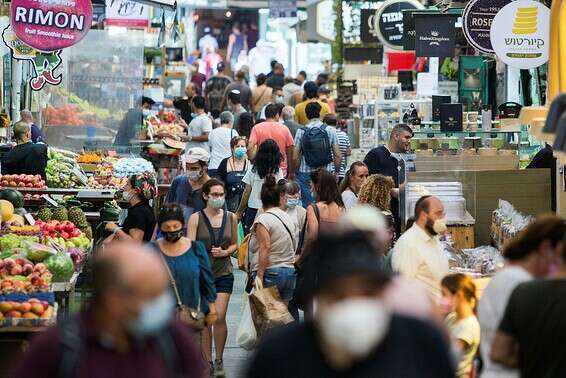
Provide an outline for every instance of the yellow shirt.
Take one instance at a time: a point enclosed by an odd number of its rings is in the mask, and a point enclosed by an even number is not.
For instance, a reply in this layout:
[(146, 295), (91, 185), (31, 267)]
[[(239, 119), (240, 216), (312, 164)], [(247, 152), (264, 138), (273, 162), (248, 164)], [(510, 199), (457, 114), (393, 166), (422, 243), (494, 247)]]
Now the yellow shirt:
[(317, 101), (321, 106), (321, 112), (319, 118), (322, 120), (326, 114), (330, 113), (330, 109), (328, 104), (316, 99), (310, 99), (300, 103), (296, 105), (295, 110), (295, 121), (305, 126), (309, 121), (306, 115), (306, 111), (305, 111), (307, 104)]

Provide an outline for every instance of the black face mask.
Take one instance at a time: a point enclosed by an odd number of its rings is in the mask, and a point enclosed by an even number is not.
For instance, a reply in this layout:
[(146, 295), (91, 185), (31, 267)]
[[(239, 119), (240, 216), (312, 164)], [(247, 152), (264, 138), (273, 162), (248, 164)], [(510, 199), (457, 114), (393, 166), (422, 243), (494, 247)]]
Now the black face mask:
[(181, 228), (181, 230), (175, 231), (165, 232), (167, 231), (161, 231), (163, 235), (165, 240), (170, 243), (174, 243), (181, 239), (183, 236), (184, 232)]

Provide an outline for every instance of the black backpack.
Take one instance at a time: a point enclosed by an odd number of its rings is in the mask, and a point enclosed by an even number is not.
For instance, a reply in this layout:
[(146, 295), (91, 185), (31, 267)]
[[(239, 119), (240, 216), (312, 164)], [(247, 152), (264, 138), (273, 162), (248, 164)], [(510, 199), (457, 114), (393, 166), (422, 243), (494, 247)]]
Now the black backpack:
[(332, 156), (329, 136), (326, 130), (327, 124), (322, 124), (319, 128), (319, 126), (303, 128), (304, 134), (301, 143), (302, 154), (303, 154), (306, 163), (309, 167), (314, 168), (324, 167), (332, 162)]

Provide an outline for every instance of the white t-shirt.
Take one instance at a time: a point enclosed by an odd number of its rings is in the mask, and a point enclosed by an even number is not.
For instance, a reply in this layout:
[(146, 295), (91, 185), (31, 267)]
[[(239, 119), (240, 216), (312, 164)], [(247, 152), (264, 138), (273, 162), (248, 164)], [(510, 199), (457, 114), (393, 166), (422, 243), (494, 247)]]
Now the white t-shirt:
[(473, 361), (480, 343), (480, 325), (477, 319), (474, 315), (468, 317), (464, 319), (458, 320), (456, 313), (450, 313), (447, 317), (445, 322), (449, 330), (451, 342), (456, 343), (457, 340), (461, 340), (467, 344), (467, 348), (459, 355), (458, 365), (456, 375), (459, 378), (468, 378), (471, 370)]
[(508, 266), (499, 272), (493, 277), (483, 293), (478, 305), (478, 316), (481, 327), (481, 332), (482, 344), (480, 350), (484, 365), (484, 370), (482, 373), (482, 378), (516, 378), (520, 375), (517, 370), (511, 370), (499, 364), (493, 363), (489, 357), (494, 336), (498, 329), (503, 316), (510, 296), (513, 291), (519, 284), (532, 280), (531, 274), (521, 267), (517, 266)]
[(227, 158), (231, 156), (231, 151), (230, 142), (232, 138), (238, 136), (238, 132), (232, 128), (222, 127), (218, 127), (211, 131), (209, 135), (209, 139), (208, 144), (210, 148), (211, 153), (210, 154), (209, 169), (217, 169), (223, 159)]
[(344, 206), (347, 210), (352, 208), (357, 204), (358, 200), (358, 198), (355, 193), (354, 193), (350, 190), (345, 190), (341, 195)]
[[(264, 182), (264, 179), (260, 177), (257, 173), (253, 171), (254, 166), (250, 166), (247, 171), (242, 180), (246, 184), (251, 185), (252, 189), (248, 202), (248, 208), (259, 209), (263, 207), (261, 199), (261, 189)], [(275, 175), (276, 182), (283, 178), (281, 170), (280, 169)]]
[[(194, 137), (195, 136), (200, 136), (204, 133), (210, 133), (212, 130), (212, 120), (207, 116), (209, 115), (202, 113), (204, 114), (199, 115), (192, 120), (189, 125), (189, 134)], [(208, 151), (209, 147), (208, 142), (204, 141), (203, 142), (197, 141), (188, 141), (186, 145), (186, 151), (191, 148), (196, 147), (200, 147)]]
[(447, 257), (443, 250), (438, 237), (431, 237), (419, 225), (415, 224), (401, 236), (397, 242), (392, 252), (392, 266), (393, 270), (422, 282), (427, 289), (432, 299), (438, 302), (441, 296), (441, 279), (449, 273), (449, 265)]

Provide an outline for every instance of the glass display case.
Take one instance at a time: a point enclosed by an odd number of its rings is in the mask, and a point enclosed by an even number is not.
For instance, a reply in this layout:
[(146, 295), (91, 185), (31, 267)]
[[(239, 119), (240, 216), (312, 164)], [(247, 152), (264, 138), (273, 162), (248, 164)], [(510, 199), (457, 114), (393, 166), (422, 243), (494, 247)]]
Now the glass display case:
[(91, 30), (80, 44), (64, 50), (62, 57), (63, 63), (60, 71), (64, 80), (57, 86), (45, 86), (41, 93), (41, 119), (48, 143), (52, 146), (73, 150), (90, 149), (112, 149), (122, 153), (127, 152), (137, 153), (140, 149), (136, 141), (143, 122), (141, 106), (144, 70), (143, 61), (143, 31), (130, 30), (126, 33), (116, 33), (105, 30)]

